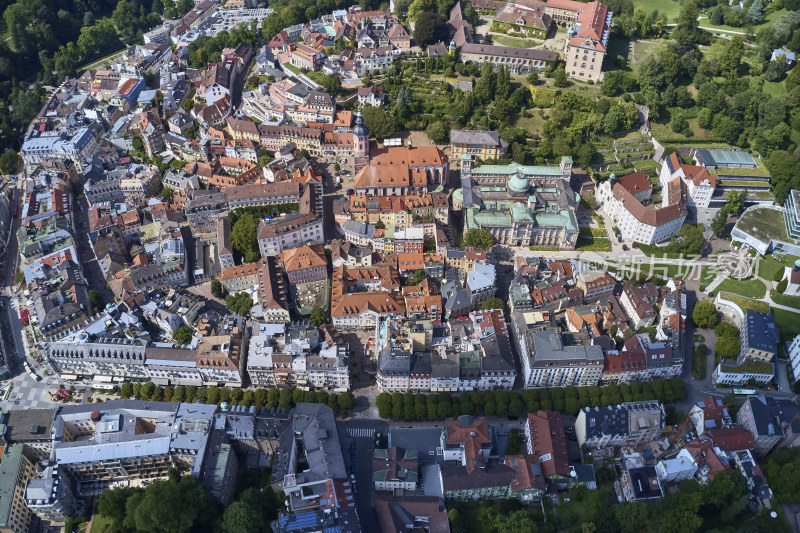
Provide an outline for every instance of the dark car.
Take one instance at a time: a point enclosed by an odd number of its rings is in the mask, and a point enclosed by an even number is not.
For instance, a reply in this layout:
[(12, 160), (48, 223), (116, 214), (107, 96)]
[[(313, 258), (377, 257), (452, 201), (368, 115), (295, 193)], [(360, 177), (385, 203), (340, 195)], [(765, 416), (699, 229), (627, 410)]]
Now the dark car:
[(350, 450), (351, 452), (355, 452), (356, 450), (356, 445), (354, 441), (352, 441), (350, 446)]
[(351, 462), (355, 463), (357, 460), (356, 455), (357, 454), (353, 453), (351, 455)]
[(350, 466), (350, 470), (351, 474), (355, 474), (356, 472), (356, 463), (352, 463)]
[(515, 421), (519, 420), (519, 417), (517, 416), (511, 415), (507, 417), (508, 422), (509, 421)]
[(355, 194), (355, 190), (351, 188), (352, 189), (348, 189), (346, 193), (349, 196), (351, 196)]

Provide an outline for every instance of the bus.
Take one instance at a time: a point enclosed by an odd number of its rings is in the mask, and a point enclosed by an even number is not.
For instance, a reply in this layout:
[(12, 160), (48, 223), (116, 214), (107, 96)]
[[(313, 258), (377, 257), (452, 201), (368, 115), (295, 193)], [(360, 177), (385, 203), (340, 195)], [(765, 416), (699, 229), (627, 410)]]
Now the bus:
[(735, 395), (754, 395), (758, 392), (757, 391), (756, 389), (747, 389), (735, 388), (733, 391)]

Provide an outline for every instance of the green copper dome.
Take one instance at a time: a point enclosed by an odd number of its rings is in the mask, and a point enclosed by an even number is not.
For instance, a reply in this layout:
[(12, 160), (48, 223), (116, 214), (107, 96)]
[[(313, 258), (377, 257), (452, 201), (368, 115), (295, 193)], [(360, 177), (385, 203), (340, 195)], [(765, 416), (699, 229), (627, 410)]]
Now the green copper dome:
[(523, 176), (519, 174), (516, 174), (510, 178), (508, 182), (508, 187), (511, 191), (519, 193), (524, 193), (528, 191), (529, 187), (529, 183), (527, 179)]

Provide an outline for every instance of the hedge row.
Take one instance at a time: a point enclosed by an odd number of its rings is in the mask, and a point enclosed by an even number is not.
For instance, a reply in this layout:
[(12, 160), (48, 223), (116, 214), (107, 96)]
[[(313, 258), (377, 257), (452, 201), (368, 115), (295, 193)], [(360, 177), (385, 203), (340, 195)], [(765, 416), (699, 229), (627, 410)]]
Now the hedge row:
[(154, 401), (191, 402), (199, 401), (206, 404), (218, 404), (224, 401), (232, 405), (250, 406), (285, 409), (290, 409), (300, 402), (326, 404), (337, 412), (346, 413), (355, 406), (355, 397), (350, 391), (339, 394), (322, 391), (307, 391), (275, 388), (265, 389), (245, 390), (238, 388), (215, 387), (179, 386), (161, 387), (150, 382), (144, 383), (134, 383), (126, 382), (121, 385), (119, 393), (123, 398), (133, 398)]
[(446, 392), (431, 394), (409, 392), (380, 393), (376, 400), (380, 418), (401, 421), (442, 419), (467, 414), (476, 416), (519, 415), (526, 411), (553, 410), (575, 415), (583, 407), (618, 405), (623, 402), (656, 400), (667, 403), (686, 400), (687, 395), (684, 382), (680, 377), (667, 380), (657, 380), (649, 382), (602, 386), (531, 389), (522, 392), (512, 391), (495, 391), (465, 392), (458, 394)]

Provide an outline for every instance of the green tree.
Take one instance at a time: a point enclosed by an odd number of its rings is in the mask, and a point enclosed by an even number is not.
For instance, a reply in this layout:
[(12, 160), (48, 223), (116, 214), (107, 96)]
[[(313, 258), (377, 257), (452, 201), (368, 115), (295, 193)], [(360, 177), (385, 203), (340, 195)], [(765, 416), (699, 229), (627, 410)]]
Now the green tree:
[(253, 301), (249, 294), (241, 292), (235, 295), (228, 295), (226, 298), (226, 307), (231, 311), (243, 317), (248, 317), (250, 309), (253, 305)]
[(322, 307), (317, 306), (312, 309), (310, 313), (309, 320), (317, 326), (321, 326), (329, 322), (328, 315), (327, 311)]
[(230, 236), (232, 248), (240, 254), (246, 263), (252, 263), (256, 261), (260, 258), (257, 235), (259, 223), (253, 214), (246, 212), (233, 224)]
[(88, 292), (88, 294), (93, 312), (98, 314), (105, 306), (105, 300), (101, 292), (91, 289)]
[(736, 35), (729, 40), (719, 57), (718, 63), (721, 73), (725, 75), (736, 75), (738, 71), (741, 60), (744, 53), (744, 44), (742, 39), (740, 36)]
[(343, 413), (347, 413), (352, 410), (355, 406), (355, 398), (352, 392), (346, 391), (348, 392), (341, 393), (338, 397), (338, 404), (339, 408)]
[(378, 107), (367, 105), (361, 109), (365, 126), (368, 128), (372, 136), (376, 138), (383, 138), (390, 137), (396, 133), (398, 126), (394, 116), (382, 106)]
[(498, 510), (492, 510), (483, 517), (481, 521), (485, 531), (492, 531), (498, 533), (536, 533), (538, 530), (538, 525), (534, 520), (531, 514), (524, 509), (520, 509), (509, 513), (503, 513)]
[(675, 110), (672, 114), (670, 122), (670, 126), (673, 132), (680, 133), (685, 133), (689, 128), (688, 122), (686, 116), (683, 112), (679, 110)]
[(14, 150), (12, 148), (8, 148), (0, 157), (0, 170), (5, 174), (12, 174), (16, 172), (18, 159), (18, 153)]
[(697, 4), (691, 0), (683, 3), (678, 17), (676, 21), (677, 25), (673, 33), (673, 38), (679, 45), (694, 45), (701, 41), (698, 18), (700, 14)]
[(738, 337), (728, 336), (724, 336), (717, 339), (714, 349), (717, 355), (725, 359), (729, 359), (737, 357), (740, 352), (740, 342)]
[(188, 533), (200, 525), (213, 523), (218, 514), (216, 503), (197, 477), (189, 475), (180, 476), (172, 475), (170, 479), (152, 482), (146, 489), (143, 497), (133, 509), (126, 505), (126, 514), (133, 514), (135, 526), (138, 530), (160, 533)]
[(408, 22), (416, 22), (421, 15), (426, 12), (437, 12), (437, 4), (436, 0), (413, 0), (408, 9)]
[(560, 64), (553, 73), (553, 78), (555, 87), (563, 88), (568, 86), (569, 84), (565, 70), (563, 64)]
[(177, 328), (173, 334), (173, 338), (178, 344), (183, 345), (187, 345), (191, 343), (193, 335), (193, 329), (187, 325), (183, 325)]
[(717, 213), (711, 223), (710, 226), (715, 236), (722, 236), (724, 232), (727, 223), (728, 215), (728, 210), (722, 207)]
[(444, 143), (448, 140), (450, 128), (446, 122), (442, 121), (437, 121), (431, 123), (426, 130), (426, 133), (431, 141), (438, 144)]
[(445, 24), (445, 18), (437, 13), (425, 11), (419, 14), (414, 29), (414, 39), (419, 46), (425, 46), (436, 43), (447, 38), (447, 32)]
[(496, 82), (496, 74), (494, 71), (490, 62), (484, 62), (481, 66), (481, 74), (473, 90), (473, 94), (476, 100), (480, 103), (488, 103), (493, 100)]
[(173, 190), (168, 187), (163, 185), (159, 196), (161, 200), (167, 203), (173, 203)]
[(183, 16), (189, 12), (190, 10), (194, 8), (194, 2), (191, 0), (178, 0), (176, 9), (179, 16)]
[(713, 328), (719, 323), (719, 315), (713, 301), (709, 300), (701, 300), (695, 304), (692, 314), (692, 318), (696, 326), (700, 328)]
[(211, 295), (217, 298), (223, 298), (225, 295), (225, 291), (220, 280), (215, 278), (211, 280), (210, 289)]
[(407, 286), (411, 286), (416, 285), (420, 283), (427, 278), (427, 273), (422, 269), (417, 269), (411, 276), (406, 279), (404, 284)]
[(492, 235), (486, 230), (477, 228), (473, 228), (468, 231), (464, 237), (463, 244), (466, 247), (472, 247), (477, 249), (486, 250), (490, 249), (495, 244)]
[(133, 385), (129, 382), (124, 382), (120, 387), (120, 395), (124, 398), (129, 398), (134, 395), (133, 394)]
[(529, 84), (534, 86), (539, 84), (540, 80), (539, 79), (538, 72), (537, 70), (533, 70), (527, 77), (527, 81)]
[[(240, 533), (261, 532), (266, 533), (270, 531), (269, 526), (269, 520), (265, 520), (265, 508), (269, 504), (259, 502), (265, 498), (258, 498), (262, 494), (252, 487), (245, 490), (241, 498), (227, 507), (223, 515), (222, 524), (222, 531), (225, 533)], [(271, 493), (271, 489), (266, 489)]]
[(505, 308), (504, 302), (500, 298), (494, 297), (489, 297), (484, 300), (480, 305), (479, 310), (490, 310), (497, 309), (504, 310)]
[(126, 508), (128, 500), (134, 495), (141, 493), (140, 489), (129, 487), (121, 487), (103, 491), (98, 498), (97, 505), (97, 512), (111, 521), (115, 529), (122, 532), (124, 529), (123, 525), (126, 517)]

